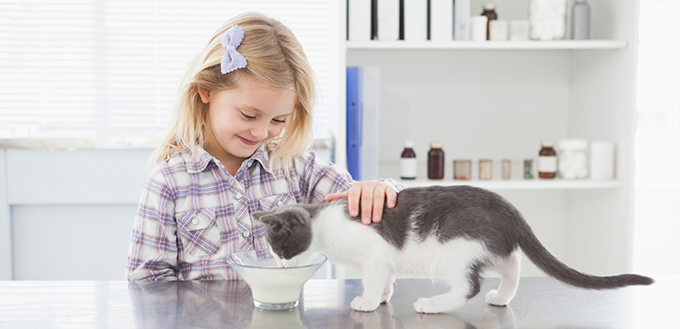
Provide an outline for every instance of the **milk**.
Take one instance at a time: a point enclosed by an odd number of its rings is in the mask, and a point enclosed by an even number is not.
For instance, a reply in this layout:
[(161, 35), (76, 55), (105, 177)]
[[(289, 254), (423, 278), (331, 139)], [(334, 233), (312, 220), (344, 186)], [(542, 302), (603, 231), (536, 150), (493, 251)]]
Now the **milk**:
[(313, 272), (308, 266), (303, 268), (244, 268), (241, 276), (251, 288), (253, 299), (261, 303), (274, 304), (281, 304), (294, 302), (298, 300), (305, 282), (312, 276)]

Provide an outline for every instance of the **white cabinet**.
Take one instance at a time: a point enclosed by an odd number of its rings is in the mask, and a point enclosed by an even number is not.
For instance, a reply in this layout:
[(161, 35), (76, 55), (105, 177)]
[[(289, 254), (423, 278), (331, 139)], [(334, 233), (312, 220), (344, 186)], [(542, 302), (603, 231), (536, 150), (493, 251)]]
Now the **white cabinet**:
[[(612, 274), (630, 270), (633, 179), (634, 114), (637, 55), (637, 21), (638, 9), (636, 0), (592, 0), (592, 41), (517, 42), (463, 42), (410, 44), (406, 42), (347, 42), (346, 65), (379, 66), (381, 71), (380, 177), (397, 177), (398, 159), (406, 139), (414, 140), (420, 169), (419, 177), (425, 177), (426, 155), (430, 141), (441, 141), (446, 155), (446, 175), (443, 184), (459, 184), (452, 180), (452, 159), (471, 159), (475, 168), (479, 159), (491, 158), (495, 162), (494, 181), (471, 181), (476, 185), (496, 190), (518, 206), (541, 239), (556, 256), (577, 269), (594, 274)], [(521, 159), (536, 157), (543, 139), (557, 140), (568, 137), (616, 142), (616, 180), (607, 182), (521, 181)], [(500, 159), (513, 159), (513, 181), (500, 181)], [(425, 185), (434, 183), (426, 180), (413, 184)]]

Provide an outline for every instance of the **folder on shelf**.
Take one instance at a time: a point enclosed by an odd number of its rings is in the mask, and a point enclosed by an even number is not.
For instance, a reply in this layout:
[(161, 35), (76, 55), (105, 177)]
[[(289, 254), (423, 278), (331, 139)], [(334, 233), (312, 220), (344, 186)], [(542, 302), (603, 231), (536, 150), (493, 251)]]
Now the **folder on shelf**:
[(347, 164), (348, 171), (356, 182), (361, 180), (361, 144), (362, 138), (361, 134), (362, 130), (362, 115), (361, 94), (362, 90), (361, 85), (360, 72), (360, 67), (347, 67), (346, 72), (346, 142)]
[(395, 41), (399, 40), (400, 24), (400, 0), (377, 0), (377, 32), (378, 40), (383, 41)]
[(372, 38), (372, 0), (348, 0), (348, 40), (353, 41), (370, 41)]
[(404, 10), (403, 14), (404, 18), (404, 40), (412, 42), (427, 41), (428, 0), (404, 0)]
[(347, 102), (347, 108), (346, 145), (348, 170), (354, 180), (374, 180), (380, 177), (378, 172), (379, 156), (379, 86), (380, 80), (378, 67), (355, 67), (347, 67), (347, 84), (346, 88)]
[(380, 82), (380, 74), (379, 67), (360, 67), (361, 86), (362, 90), (360, 94), (362, 98), (361, 102), (362, 106), (362, 130), (361, 153), (360, 157), (361, 175), (361, 180), (375, 180), (381, 178), (378, 171), (379, 159), (379, 98), (380, 90), (379, 86)]

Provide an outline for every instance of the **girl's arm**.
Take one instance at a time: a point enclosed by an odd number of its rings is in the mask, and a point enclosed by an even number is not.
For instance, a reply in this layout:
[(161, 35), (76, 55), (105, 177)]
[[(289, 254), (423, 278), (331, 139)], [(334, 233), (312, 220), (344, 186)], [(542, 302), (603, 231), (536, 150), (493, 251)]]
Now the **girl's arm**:
[(129, 247), (126, 270), (126, 279), (130, 281), (146, 280), (151, 281), (167, 280), (172, 281), (178, 280), (177, 275), (178, 270), (177, 251), (177, 228), (174, 216), (174, 196), (168, 187), (159, 171), (155, 171), (148, 180), (141, 197), (133, 225), (132, 239)]

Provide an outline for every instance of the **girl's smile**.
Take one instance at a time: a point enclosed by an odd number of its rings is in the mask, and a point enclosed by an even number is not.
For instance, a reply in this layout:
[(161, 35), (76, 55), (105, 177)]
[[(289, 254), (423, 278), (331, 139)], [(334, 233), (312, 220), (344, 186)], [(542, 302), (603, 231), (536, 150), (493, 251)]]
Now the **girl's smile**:
[(280, 135), (283, 130), (285, 122), (293, 112), (296, 98), (295, 94), (292, 90), (273, 87), (249, 75), (242, 75), (237, 88), (217, 91), (212, 91), (199, 87), (199, 93), (203, 102), (209, 104), (207, 116), (206, 135), (207, 141), (205, 149), (222, 163), (227, 171), (234, 175), (244, 161), (249, 157), (264, 143)]
[(247, 139), (240, 136), (236, 136), (245, 144), (251, 146), (257, 145), (261, 142), (257, 141), (252, 141)]

